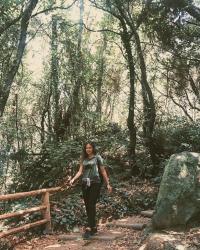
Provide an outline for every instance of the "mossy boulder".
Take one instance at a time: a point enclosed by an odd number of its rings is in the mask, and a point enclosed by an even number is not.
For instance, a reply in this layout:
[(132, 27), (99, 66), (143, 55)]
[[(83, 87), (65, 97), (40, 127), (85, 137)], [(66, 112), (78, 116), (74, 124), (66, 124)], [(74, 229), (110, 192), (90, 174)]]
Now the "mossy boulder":
[(168, 163), (165, 168), (164, 175), (163, 175), (157, 199), (155, 212), (152, 221), (154, 228), (160, 229), (173, 227), (182, 225), (186, 226), (188, 222), (194, 218), (200, 217), (200, 154), (191, 152), (184, 152), (172, 155), (170, 158)]

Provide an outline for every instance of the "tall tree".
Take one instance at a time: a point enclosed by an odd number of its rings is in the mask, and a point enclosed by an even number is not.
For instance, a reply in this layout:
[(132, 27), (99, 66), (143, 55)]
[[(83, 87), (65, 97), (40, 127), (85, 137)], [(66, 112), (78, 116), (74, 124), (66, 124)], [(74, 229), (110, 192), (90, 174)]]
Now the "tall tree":
[(160, 1), (151, 6), (149, 10), (149, 17), (145, 21), (146, 32), (151, 40), (156, 40), (160, 47), (160, 51), (165, 55), (164, 57), (158, 56), (156, 60), (157, 60), (164, 70), (161, 74), (166, 80), (165, 85), (166, 93), (161, 93), (164, 95), (178, 107), (179, 107), (190, 121), (195, 120), (190, 110), (199, 112), (199, 93), (198, 89), (199, 83), (198, 84), (199, 74), (199, 41), (200, 27), (198, 17), (192, 14), (192, 9), (198, 13), (199, 9), (195, 4), (195, 1), (172, 1), (166, 0), (164, 1)]
[(131, 159), (132, 175), (137, 174), (139, 170), (136, 164), (136, 157), (135, 153), (136, 147), (136, 136), (135, 115), (135, 65), (133, 53), (132, 54), (131, 36), (128, 31), (127, 28), (126, 24), (123, 18), (120, 18), (121, 25), (122, 27), (122, 31), (120, 35), (122, 40), (123, 44), (126, 54), (126, 58), (129, 71), (130, 86), (129, 107), (127, 122), (127, 124), (129, 131), (130, 142), (129, 145), (129, 155)]
[(107, 34), (103, 33), (103, 43), (101, 47), (100, 46), (99, 55), (98, 63), (99, 67), (98, 71), (97, 86), (97, 103), (96, 112), (98, 113), (99, 119), (100, 120), (101, 120), (102, 110), (102, 87), (104, 74), (105, 68), (105, 58), (104, 54), (107, 46), (107, 40), (106, 35)]
[(38, 0), (30, 0), (25, 9), (22, 16), (20, 26), (20, 32), (18, 45), (16, 53), (14, 58), (10, 64), (9, 70), (8, 70), (3, 83), (1, 83), (0, 88), (0, 116), (2, 116), (6, 105), (7, 99), (8, 99), (12, 84), (19, 67), (21, 62), (26, 44), (27, 31), (29, 24), (31, 16), (38, 2)]
[[(147, 75), (146, 64), (139, 36), (138, 29), (143, 22), (143, 18), (147, 12), (152, 0), (146, 1), (139, 15), (134, 13), (133, 7), (135, 3), (137, 6), (137, 1), (127, 1), (126, 3), (120, 0), (104, 1), (98, 1), (90, 0), (96, 7), (108, 12), (109, 13), (119, 20), (120, 25), (122, 29), (121, 34), (122, 41), (127, 55), (127, 59), (130, 75), (130, 101), (128, 121), (128, 126), (130, 133), (130, 153), (133, 160), (135, 158), (136, 136), (134, 121), (135, 97), (134, 99), (135, 91), (135, 69), (134, 58), (132, 52), (132, 48), (134, 45), (138, 55), (139, 61), (139, 65), (141, 72), (141, 82), (143, 102), (144, 117), (143, 128), (145, 144), (149, 150), (153, 164), (156, 165), (157, 161), (156, 155), (154, 151), (153, 138), (153, 134), (156, 114), (153, 94), (147, 79)], [(135, 165), (133, 162), (133, 166)]]
[(57, 16), (54, 15), (52, 18), (52, 24), (51, 51), (51, 80), (50, 78), (51, 83), (53, 102), (52, 108), (53, 110), (53, 118), (54, 128), (55, 138), (57, 142), (59, 139), (59, 133), (60, 133), (59, 129), (61, 121), (60, 112), (59, 101), (60, 97), (59, 84), (59, 76), (58, 53), (58, 20)]
[(70, 98), (70, 102), (67, 110), (64, 115), (63, 120), (64, 126), (67, 131), (68, 136), (73, 126), (74, 130), (74, 134), (76, 129), (79, 126), (80, 122), (80, 109), (79, 96), (81, 85), (83, 81), (83, 62), (82, 47), (82, 43), (83, 27), (84, 29), (83, 22), (84, 5), (84, 1), (80, 0), (80, 18), (79, 29), (77, 47), (75, 58), (71, 58), (74, 62), (74, 71), (75, 69), (74, 76), (75, 82), (73, 90)]

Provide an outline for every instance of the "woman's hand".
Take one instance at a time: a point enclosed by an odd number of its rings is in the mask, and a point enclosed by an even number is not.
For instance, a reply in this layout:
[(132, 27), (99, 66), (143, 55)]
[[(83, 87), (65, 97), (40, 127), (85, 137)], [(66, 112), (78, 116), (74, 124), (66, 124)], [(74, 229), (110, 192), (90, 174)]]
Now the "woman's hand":
[(107, 187), (109, 193), (113, 192), (112, 191), (112, 186), (111, 188), (110, 184), (108, 184)]
[(74, 184), (75, 180), (76, 180), (82, 175), (83, 171), (83, 166), (81, 163), (80, 166), (79, 170), (75, 176), (70, 180), (69, 185), (72, 186)]
[(73, 179), (75, 178), (72, 178), (69, 183), (70, 185), (71, 186), (72, 186), (75, 180)]

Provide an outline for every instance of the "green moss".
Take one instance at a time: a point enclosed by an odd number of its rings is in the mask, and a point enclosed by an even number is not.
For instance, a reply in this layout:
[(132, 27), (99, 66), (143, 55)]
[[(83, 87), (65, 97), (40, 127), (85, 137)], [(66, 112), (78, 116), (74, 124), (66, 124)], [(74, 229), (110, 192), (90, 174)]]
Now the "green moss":
[(200, 155), (196, 153), (183, 152), (181, 153), (172, 155), (165, 169), (160, 188), (156, 204), (156, 212), (153, 219), (155, 224), (162, 225), (171, 226), (181, 224), (186, 224), (197, 212), (198, 206), (196, 205), (197, 195), (199, 192), (199, 188), (197, 184), (198, 164)]

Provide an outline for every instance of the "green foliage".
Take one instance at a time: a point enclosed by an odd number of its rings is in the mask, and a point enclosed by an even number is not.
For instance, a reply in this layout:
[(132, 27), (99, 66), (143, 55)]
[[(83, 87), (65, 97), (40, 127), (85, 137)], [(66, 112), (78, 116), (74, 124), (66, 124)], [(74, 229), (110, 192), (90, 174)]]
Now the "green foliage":
[[(113, 187), (113, 194), (108, 194), (104, 186), (102, 188), (100, 198), (97, 204), (97, 221), (101, 219), (106, 219), (110, 221), (114, 219), (122, 218), (125, 216), (130, 216), (139, 212), (145, 209), (152, 209), (155, 205), (157, 190), (148, 188), (149, 183), (145, 183), (141, 184), (138, 180), (133, 180), (134, 186), (135, 187), (131, 187), (131, 179), (129, 182), (125, 181), (122, 181), (121, 177), (116, 173), (121, 169), (117, 169), (114, 174), (111, 178), (111, 182)], [(80, 226), (86, 225), (87, 221), (86, 213), (81, 191), (79, 187), (78, 187), (73, 190), (73, 193), (69, 193), (65, 196), (63, 193), (62, 197), (57, 198), (58, 201), (53, 203), (55, 204), (52, 207), (52, 215), (53, 225), (55, 229), (65, 230), (70, 231), (76, 226), (82, 225)], [(120, 168), (117, 165), (116, 168)]]
[(154, 41), (157, 39), (162, 43), (162, 48), (168, 51), (174, 49), (180, 50), (180, 46), (184, 43), (184, 48), (188, 47), (188, 49), (192, 47), (192, 42), (195, 42), (196, 38), (199, 37), (199, 25), (191, 25), (191, 23), (195, 24), (196, 21), (189, 15), (186, 12), (185, 6), (189, 6), (191, 3), (189, 4), (190, 1), (175, 1), (167, 0), (165, 1), (157, 2), (151, 5), (148, 14), (147, 18), (144, 19), (145, 26), (143, 27), (146, 32), (151, 40)]
[(10, 241), (11, 240), (6, 239), (2, 238), (4, 239), (0, 239), (0, 250), (14, 250), (14, 247)]
[[(79, 157), (81, 153), (83, 143), (88, 140), (96, 142), (99, 151), (108, 164), (115, 166), (124, 161), (128, 161), (129, 134), (126, 127), (122, 129), (122, 125), (126, 126), (129, 92), (127, 68), (123, 57), (125, 53), (119, 36), (112, 32), (96, 33), (83, 29), (81, 48), (77, 46), (80, 39), (80, 25), (69, 19), (71, 13), (69, 8), (66, 18), (66, 10), (56, 9), (52, 13), (50, 11), (32, 18), (28, 30), (28, 48), (15, 80), (3, 119), (0, 122), (0, 170), (2, 175), (1, 186), (7, 188), (6, 179), (13, 182), (6, 191), (11, 192), (24, 191), (55, 186), (59, 185), (66, 178), (75, 174), (79, 166)], [(166, 0), (151, 2), (147, 10), (143, 9), (147, 1), (103, 1), (96, 1), (112, 11), (121, 14), (116, 4), (122, 5), (122, 11), (129, 11), (126, 22), (128, 33), (130, 29), (127, 20), (135, 25), (142, 16), (141, 24), (137, 31), (141, 39), (141, 44), (147, 67), (147, 78), (152, 78), (149, 82), (153, 95), (157, 98), (157, 91), (166, 91), (161, 96), (161, 105), (172, 96), (178, 101), (182, 100), (185, 108), (187, 101), (186, 91), (191, 101), (193, 96), (198, 100), (199, 78), (199, 22), (187, 13), (185, 8), (194, 2), (189, 0), (179, 1)], [(156, 128), (154, 132), (154, 148), (156, 153), (161, 161), (160, 167), (163, 171), (165, 161), (171, 154), (185, 150), (200, 152), (200, 126), (197, 121), (193, 123), (189, 122), (182, 116), (173, 116), (164, 109), (165, 118)], [(116, 197), (103, 194), (100, 201), (97, 218), (110, 214), (114, 219), (145, 209), (153, 208), (156, 196), (143, 192), (135, 194), (117, 187), (121, 186), (117, 177), (126, 171), (114, 167), (113, 172), (117, 174), (115, 179)], [(52, 210), (55, 227), (70, 230), (76, 225), (85, 223), (83, 203), (80, 199), (80, 190), (58, 201), (57, 205)], [(0, 89), (6, 75), (9, 71), (15, 56), (20, 33), (20, 23), (19, 21), (0, 35)], [(141, 110), (141, 96), (140, 89), (136, 86), (135, 93), (135, 119), (137, 131), (136, 161), (142, 174), (151, 178), (150, 172), (153, 167), (149, 154), (145, 148), (144, 140), (140, 133), (144, 119)], [(4, 0), (1, 4), (0, 27), (4, 28), (7, 23), (19, 16), (27, 1), (21, 0)], [(89, 13), (85, 12), (85, 25), (92, 29), (108, 29), (120, 32), (121, 28), (113, 15), (107, 14), (99, 21), (92, 19)], [(27, 70), (26, 62), (31, 54), (29, 49), (33, 47), (38, 42), (37, 52), (34, 56), (38, 59), (43, 61), (43, 73), (35, 80), (34, 76)], [(135, 85), (140, 82), (140, 73), (134, 40), (131, 37), (131, 42), (135, 66)], [(58, 0), (39, 1), (37, 8), (38, 12), (58, 5)], [(8, 204), (6, 208), (14, 211), (28, 207), (27, 202), (21, 201)], [(52, 22), (51, 14), (57, 19), (57, 36), (54, 42), (50, 29)], [(193, 77), (196, 94), (189, 81), (189, 74)], [(44, 41), (44, 52), (45, 58), (42, 58), (43, 52), (40, 47), (40, 40)], [(39, 214), (34, 217), (30, 216), (25, 217), (24, 221), (35, 220)], [(7, 223), (21, 223), (17, 220), (8, 220)], [(59, 1), (60, 6), (66, 7), (65, 1)], [(157, 111), (157, 119), (161, 118), (159, 107)], [(36, 201), (30, 201), (29, 206), (34, 205)], [(197, 118), (199, 110), (197, 106), (196, 112)], [(131, 179), (130, 173), (125, 178)], [(53, 57), (56, 63), (52, 63)], [(73, 102), (77, 103), (74, 108)]]
[(175, 116), (175, 117), (168, 118), (162, 122), (159, 127), (155, 131), (154, 138), (155, 136), (155, 145), (157, 149), (158, 154), (165, 156), (165, 157), (171, 155), (171, 154), (183, 151), (191, 151), (200, 152), (200, 127), (198, 119), (197, 121), (192, 123), (187, 121), (187, 119), (183, 117), (179, 117)]
[(57, 229), (61, 229), (67, 231), (68, 231), (72, 230), (74, 226), (82, 225), (86, 223), (86, 217), (85, 210), (83, 202), (80, 198), (80, 196), (79, 192), (75, 193), (71, 194), (73, 195), (68, 195), (68, 197), (64, 198), (57, 204), (52, 207), (52, 222), (55, 228)]
[(61, 179), (65, 178), (72, 170), (72, 175), (74, 172), (74, 168), (76, 169), (79, 159), (81, 152), (81, 143), (77, 141), (67, 141), (69, 142), (53, 143), (46, 143), (43, 147), (42, 151), (37, 155), (35, 156), (30, 153), (27, 153), (27, 156), (22, 165), (20, 171), (16, 173), (13, 182), (14, 183), (11, 187), (11, 189), (22, 190), (31, 190), (40, 188), (45, 187), (49, 187), (56, 186)]
[(68, 176), (74, 175), (77, 170), (79, 166), (79, 162), (80, 156), (82, 152), (82, 146), (87, 140), (91, 140), (96, 142), (98, 151), (102, 154), (105, 159), (112, 156), (112, 158), (122, 153), (122, 152), (126, 153), (126, 145), (128, 144), (126, 131), (122, 130), (117, 124), (111, 124), (92, 134), (86, 138), (84, 137), (57, 143), (53, 142), (45, 143), (40, 153), (35, 155), (30, 152), (22, 150), (15, 154), (11, 155), (11, 159), (23, 159), (20, 164), (20, 169), (16, 171), (13, 179), (13, 185), (10, 186), (10, 191), (12, 190), (19, 191), (32, 190), (44, 187), (50, 187), (58, 185)]

